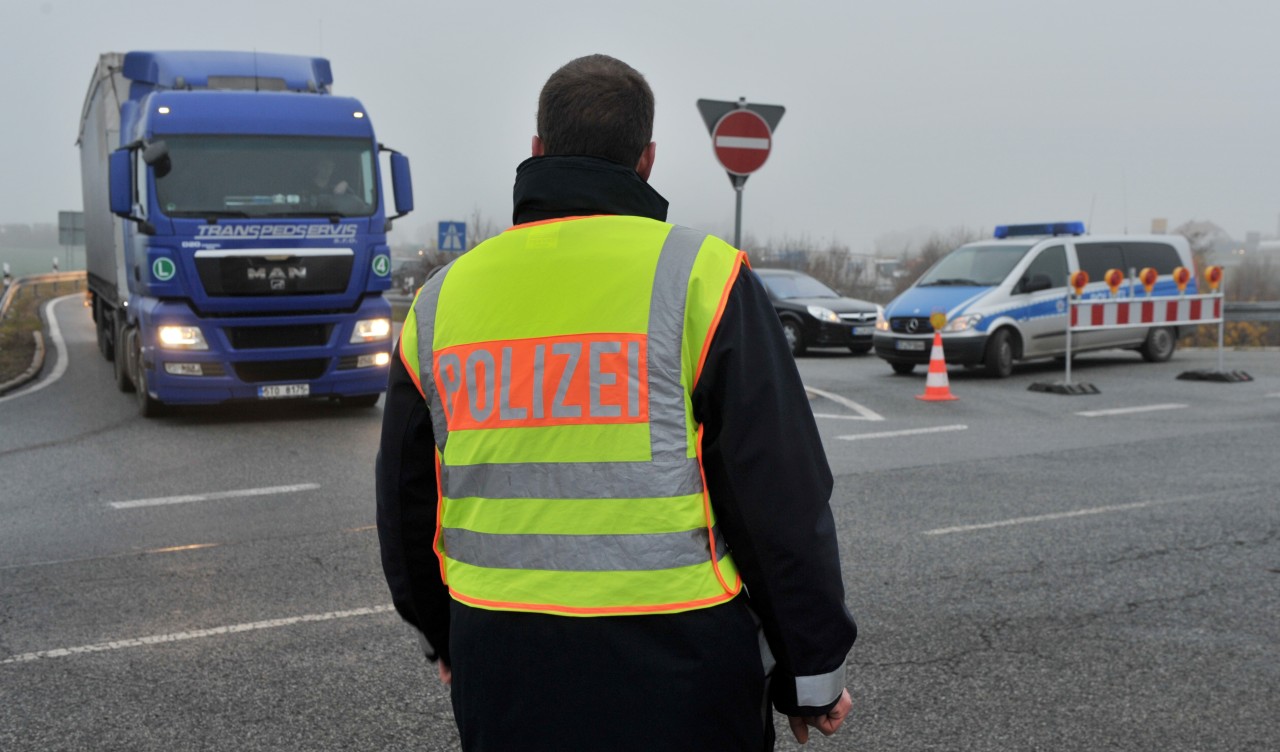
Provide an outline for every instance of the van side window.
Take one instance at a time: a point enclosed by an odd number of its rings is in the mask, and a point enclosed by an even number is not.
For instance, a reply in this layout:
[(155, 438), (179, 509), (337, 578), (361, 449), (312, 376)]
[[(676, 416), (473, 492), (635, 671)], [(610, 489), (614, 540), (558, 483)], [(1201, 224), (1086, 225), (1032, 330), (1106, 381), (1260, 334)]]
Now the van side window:
[(1128, 269), (1119, 244), (1113, 243), (1081, 243), (1077, 242), (1075, 248), (1081, 270), (1087, 272), (1090, 282), (1100, 282), (1104, 280), (1106, 272), (1111, 269), (1119, 269), (1127, 275)]
[(1126, 274), (1130, 268), (1139, 271), (1147, 267), (1152, 267), (1161, 275), (1172, 274), (1175, 268), (1181, 264), (1178, 253), (1172, 245), (1156, 242), (1134, 242), (1122, 244), (1121, 248), (1124, 257)]
[(1019, 284), (1019, 290), (1036, 274), (1042, 274), (1049, 278), (1052, 288), (1067, 287), (1069, 273), (1065, 247), (1059, 245), (1043, 249), (1027, 267)]

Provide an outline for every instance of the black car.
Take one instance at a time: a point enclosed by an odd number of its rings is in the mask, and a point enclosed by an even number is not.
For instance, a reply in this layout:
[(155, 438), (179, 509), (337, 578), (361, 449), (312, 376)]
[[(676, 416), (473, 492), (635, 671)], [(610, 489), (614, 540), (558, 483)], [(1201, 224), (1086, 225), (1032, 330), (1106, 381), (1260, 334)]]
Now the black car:
[(809, 347), (846, 347), (855, 354), (870, 352), (880, 306), (867, 301), (845, 297), (809, 275), (794, 270), (761, 268), (753, 270), (764, 284), (779, 316), (787, 340), (794, 355), (803, 354)]

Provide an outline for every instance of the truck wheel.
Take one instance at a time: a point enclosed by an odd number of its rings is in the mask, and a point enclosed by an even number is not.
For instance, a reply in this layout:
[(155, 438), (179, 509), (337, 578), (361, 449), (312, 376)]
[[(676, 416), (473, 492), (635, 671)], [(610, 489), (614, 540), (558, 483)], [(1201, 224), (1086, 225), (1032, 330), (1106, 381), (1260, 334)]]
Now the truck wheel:
[(113, 328), (113, 357), (115, 381), (120, 392), (129, 393), (134, 391), (134, 385), (128, 372), (129, 353), (126, 348), (127, 344), (126, 330), (122, 325), (116, 324)]
[(1145, 341), (1140, 349), (1141, 356), (1148, 362), (1158, 363), (1168, 361), (1172, 356), (1176, 348), (1176, 340), (1171, 329), (1164, 327), (1158, 327), (1150, 330)]
[(111, 323), (101, 304), (101, 300), (95, 295), (93, 303), (94, 318), (98, 348), (104, 359), (111, 363), (114, 359), (114, 345), (112, 338)]
[(984, 360), (984, 365), (988, 374), (994, 378), (1006, 378), (1012, 374), (1013, 358), (1013, 349), (1008, 329), (1000, 329), (991, 335), (987, 345)]
[(132, 346), (132, 353), (131, 357), (134, 367), (136, 394), (139, 414), (145, 418), (153, 418), (164, 414), (164, 407), (163, 403), (151, 397), (148, 390), (146, 370), (142, 361), (141, 346), (141, 337), (136, 330), (131, 330), (128, 339)]
[(895, 374), (902, 375), (907, 375), (913, 372), (915, 364), (907, 362), (892, 362), (890, 364)]
[(804, 354), (806, 350), (806, 345), (804, 340), (802, 327), (796, 322), (790, 319), (785, 319), (781, 322), (784, 336), (793, 356), (799, 356)]

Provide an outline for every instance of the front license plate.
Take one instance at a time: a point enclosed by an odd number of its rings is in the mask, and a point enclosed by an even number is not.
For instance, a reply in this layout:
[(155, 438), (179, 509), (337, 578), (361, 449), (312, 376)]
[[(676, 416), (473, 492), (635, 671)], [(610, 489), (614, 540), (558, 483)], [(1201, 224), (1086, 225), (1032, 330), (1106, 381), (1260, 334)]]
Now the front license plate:
[(290, 384), (262, 386), (258, 388), (258, 397), (262, 399), (308, 397), (309, 395), (309, 384), (304, 383), (302, 384)]
[(924, 351), (926, 343), (922, 340), (897, 340), (895, 343), (895, 349), (906, 351)]
[(866, 336), (874, 334), (874, 326), (856, 326), (852, 328), (852, 336)]

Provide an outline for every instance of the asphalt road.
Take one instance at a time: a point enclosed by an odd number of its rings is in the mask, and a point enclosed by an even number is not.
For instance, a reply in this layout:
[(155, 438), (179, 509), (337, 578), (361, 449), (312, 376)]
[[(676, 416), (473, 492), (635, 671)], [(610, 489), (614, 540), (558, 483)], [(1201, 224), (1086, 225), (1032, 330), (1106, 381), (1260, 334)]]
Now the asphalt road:
[[(1061, 365), (1024, 366), (1003, 382), (952, 368), (952, 402), (923, 403), (924, 372), (901, 378), (874, 357), (822, 352), (799, 360), (837, 481), (833, 498), (850, 606), (862, 630), (847, 671), (856, 711), (838, 737), (810, 742), (815, 750), (1272, 750), (1280, 747), (1280, 454), (1280, 352), (1227, 353), (1226, 366), (1253, 374), (1253, 383), (1180, 382), (1178, 372), (1217, 366), (1213, 351), (1193, 351), (1156, 366), (1121, 352), (1079, 358), (1072, 377), (1099, 387), (1097, 395), (1067, 396), (1028, 391), (1028, 384), (1061, 380)], [(185, 410), (155, 421), (137, 418), (131, 397), (117, 393), (78, 299), (54, 308), (64, 347), (32, 390), (0, 398), (0, 750), (449, 750), (457, 747), (447, 694), (390, 608), (377, 558), (372, 470), (381, 411), (296, 403)]]

